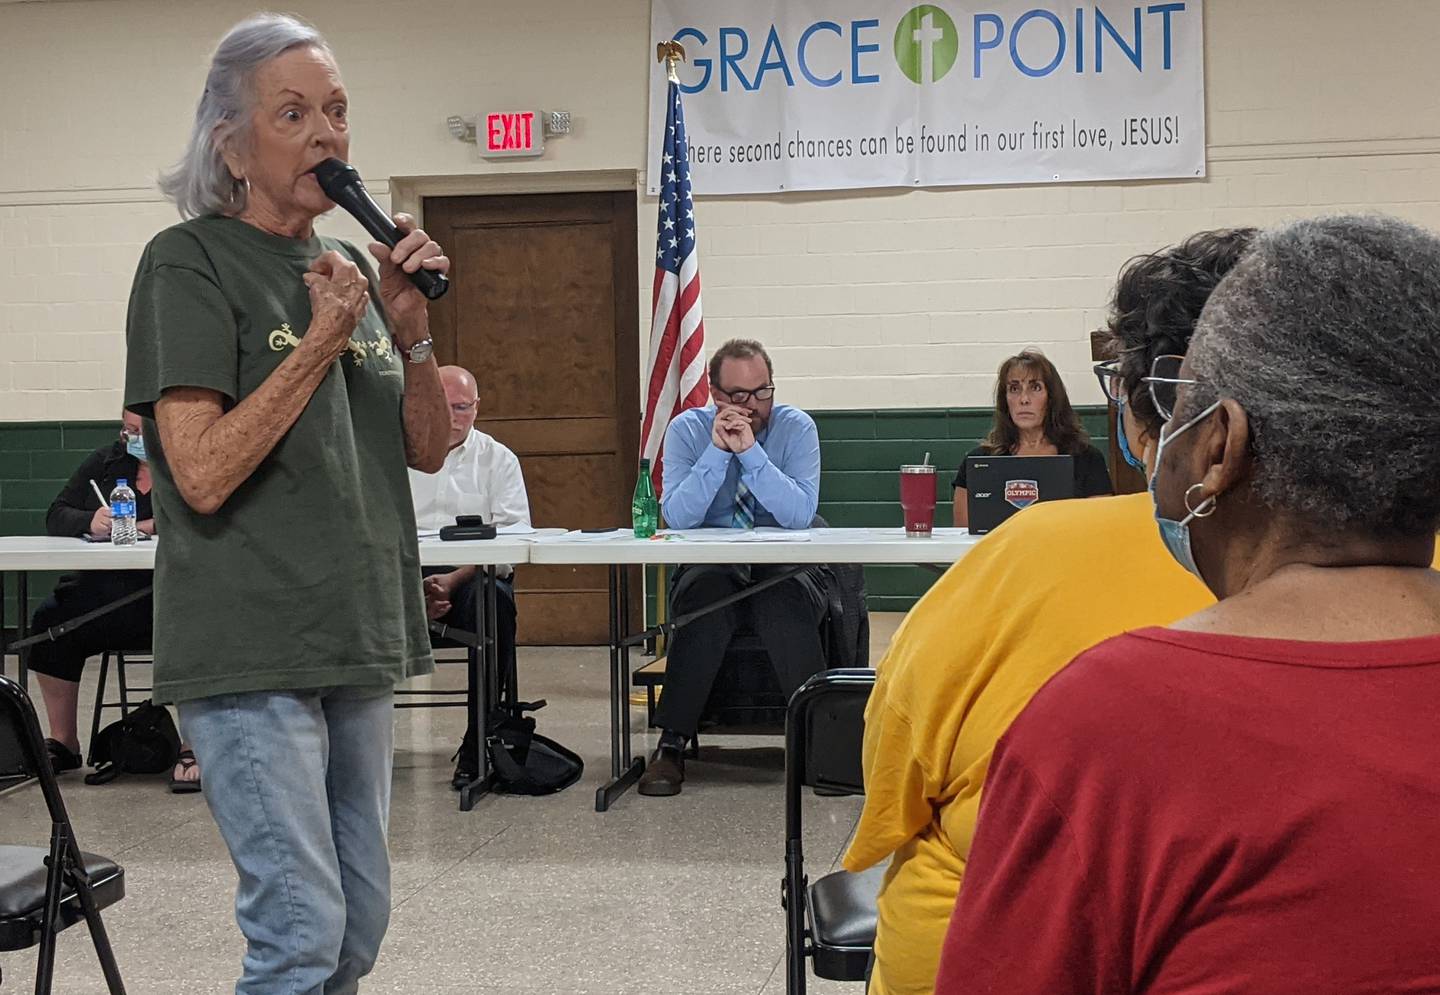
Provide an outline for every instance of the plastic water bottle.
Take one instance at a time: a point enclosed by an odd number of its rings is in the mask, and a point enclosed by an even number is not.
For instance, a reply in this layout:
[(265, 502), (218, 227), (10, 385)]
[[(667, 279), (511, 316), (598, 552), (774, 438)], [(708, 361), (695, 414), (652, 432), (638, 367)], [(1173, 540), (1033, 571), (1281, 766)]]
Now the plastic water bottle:
[(136, 497), (126, 478), (120, 478), (110, 496), (110, 507), (112, 515), (111, 532), (112, 545), (121, 546), (134, 545), (137, 541)]
[(639, 474), (632, 501), (632, 521), (635, 538), (651, 538), (657, 533), (659, 516), (658, 503), (651, 478), (650, 460), (641, 458)]

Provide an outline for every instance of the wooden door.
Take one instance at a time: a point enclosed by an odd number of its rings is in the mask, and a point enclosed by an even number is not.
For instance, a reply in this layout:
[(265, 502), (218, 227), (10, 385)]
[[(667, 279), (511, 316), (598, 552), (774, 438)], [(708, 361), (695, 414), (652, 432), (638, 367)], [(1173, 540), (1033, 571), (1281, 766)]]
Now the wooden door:
[[(430, 311), (438, 361), (468, 368), (479, 382), (479, 428), (512, 449), (520, 457), (535, 527), (582, 528), (628, 526), (630, 500), (638, 470), (639, 387), (636, 214), (634, 192), (425, 198), (425, 226), (452, 259), (452, 290)], [(606, 567), (522, 567), (517, 573), (518, 639), (522, 644), (589, 645), (608, 641)]]

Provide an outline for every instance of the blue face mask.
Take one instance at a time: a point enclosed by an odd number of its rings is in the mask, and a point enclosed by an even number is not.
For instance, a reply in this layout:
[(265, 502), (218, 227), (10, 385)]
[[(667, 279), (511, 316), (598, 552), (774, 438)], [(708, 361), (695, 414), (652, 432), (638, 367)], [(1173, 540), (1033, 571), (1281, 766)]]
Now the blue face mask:
[(129, 454), (141, 462), (147, 462), (147, 456), (143, 437), (139, 435), (127, 436), (126, 450)]
[(1117, 411), (1116, 424), (1116, 434), (1122, 456), (1128, 465), (1144, 474), (1147, 470), (1143, 461), (1135, 456), (1129, 446), (1124, 423), (1124, 399), (1116, 400)]
[(1197, 517), (1205, 517), (1212, 513), (1216, 502), (1214, 495), (1205, 499), (1182, 520), (1167, 519), (1160, 514), (1156, 493), (1158, 476), (1165, 447), (1176, 438), (1202, 421), (1219, 408), (1221, 402), (1217, 401), (1166, 437), (1162, 431), (1155, 455), (1155, 472), (1150, 476), (1149, 490), (1155, 509), (1154, 513), (1162, 541), (1167, 550), (1180, 565), (1197, 578), (1202, 579), (1194, 558), (1188, 524)]

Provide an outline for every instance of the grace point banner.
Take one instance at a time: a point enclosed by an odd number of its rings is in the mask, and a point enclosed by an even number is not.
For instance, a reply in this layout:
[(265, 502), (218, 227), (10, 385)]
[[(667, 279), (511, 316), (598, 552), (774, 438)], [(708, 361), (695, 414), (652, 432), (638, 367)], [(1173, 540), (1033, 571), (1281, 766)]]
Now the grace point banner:
[[(1046, 183), (1205, 176), (1205, 126), (1202, 0), (1159, 2), (915, 2), (880, 0), (652, 0), (652, 38), (681, 41), (689, 60), (679, 70), (689, 127), (691, 171), (697, 195), (867, 188)], [(649, 137), (651, 163), (658, 160), (666, 110), (664, 74), (652, 78)], [(653, 172), (648, 192), (659, 192)]]

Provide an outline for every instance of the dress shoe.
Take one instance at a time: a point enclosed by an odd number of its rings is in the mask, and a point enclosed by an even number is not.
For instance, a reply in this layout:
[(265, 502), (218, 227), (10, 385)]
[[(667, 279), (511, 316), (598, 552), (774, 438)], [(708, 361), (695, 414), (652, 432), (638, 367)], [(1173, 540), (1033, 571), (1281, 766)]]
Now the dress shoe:
[(472, 755), (474, 740), (473, 730), (467, 729), (460, 747), (451, 759), (457, 761), (452, 777), (451, 784), (452, 790), (459, 791), (479, 777), (479, 772), (476, 763), (476, 757)]
[(57, 740), (46, 738), (44, 741), (53, 772), (57, 774), (78, 769), (82, 766), (82, 759), (80, 754)]
[(640, 794), (650, 796), (672, 796), (681, 793), (684, 777), (684, 759), (681, 751), (670, 747), (661, 747), (656, 750), (645, 770), (638, 781), (637, 790)]

